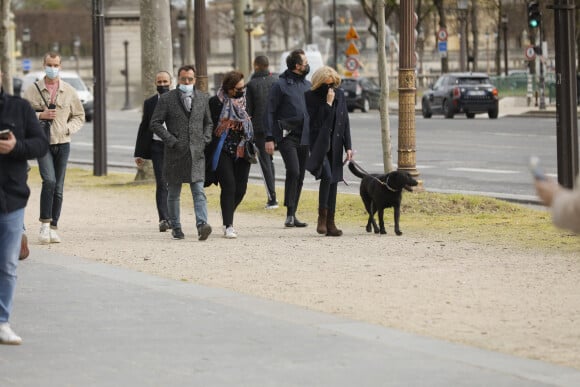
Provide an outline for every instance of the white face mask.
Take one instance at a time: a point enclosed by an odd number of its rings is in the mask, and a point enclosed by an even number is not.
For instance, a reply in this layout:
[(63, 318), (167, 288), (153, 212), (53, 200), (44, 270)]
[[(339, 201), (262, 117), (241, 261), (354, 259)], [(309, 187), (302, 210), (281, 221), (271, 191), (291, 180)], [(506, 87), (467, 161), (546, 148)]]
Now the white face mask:
[(46, 66), (45, 68), (45, 72), (46, 76), (50, 79), (54, 79), (58, 77), (59, 73), (59, 69), (58, 67), (54, 67)]
[(184, 85), (186, 84), (179, 84), (179, 90), (187, 94), (191, 94), (193, 91), (193, 89), (194, 85), (192, 84)]

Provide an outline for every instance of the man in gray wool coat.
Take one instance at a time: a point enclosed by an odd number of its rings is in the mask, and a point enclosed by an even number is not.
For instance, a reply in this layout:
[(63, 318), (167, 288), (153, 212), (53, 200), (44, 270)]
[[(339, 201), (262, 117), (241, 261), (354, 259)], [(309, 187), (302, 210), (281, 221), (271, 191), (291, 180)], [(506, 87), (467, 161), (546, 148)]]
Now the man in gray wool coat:
[(172, 228), (172, 239), (184, 239), (184, 234), (182, 230), (180, 220), (180, 196), (183, 183), (188, 183), (192, 192), (199, 240), (207, 240), (212, 230), (207, 221), (207, 201), (204, 189), (205, 171), (205, 161), (204, 150), (206, 145), (210, 142), (213, 128), (208, 102), (209, 96), (195, 89), (195, 68), (191, 65), (185, 65), (178, 69), (178, 85), (177, 89), (167, 92), (160, 97), (152, 117), (150, 127), (164, 142), (165, 157), (163, 167), (163, 174), (168, 186), (168, 210)]

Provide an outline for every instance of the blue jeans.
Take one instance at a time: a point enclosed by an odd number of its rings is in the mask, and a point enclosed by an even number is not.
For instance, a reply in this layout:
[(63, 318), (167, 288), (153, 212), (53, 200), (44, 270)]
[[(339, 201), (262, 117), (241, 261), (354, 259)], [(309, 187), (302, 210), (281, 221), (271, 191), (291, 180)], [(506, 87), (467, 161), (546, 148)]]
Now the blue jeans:
[(9, 321), (10, 314), (12, 307), (13, 297), (17, 278), (16, 274), (21, 241), (23, 231), (24, 208), (12, 212), (0, 214), (0, 323), (4, 323)]
[(42, 185), (40, 205), (40, 221), (44, 223), (50, 222), (51, 226), (57, 227), (58, 222), (62, 208), (64, 183), (67, 165), (70, 153), (70, 143), (49, 145), (49, 150), (43, 157), (38, 159), (39, 170), (42, 180)]
[[(200, 182), (189, 183), (193, 198), (195, 215), (196, 217), (196, 227), (206, 223), (207, 223), (207, 201), (204, 189), (204, 181), (198, 181)], [(168, 184), (168, 205), (169, 219), (171, 222), (173, 228), (181, 228), (180, 217), (180, 199), (182, 184)]]

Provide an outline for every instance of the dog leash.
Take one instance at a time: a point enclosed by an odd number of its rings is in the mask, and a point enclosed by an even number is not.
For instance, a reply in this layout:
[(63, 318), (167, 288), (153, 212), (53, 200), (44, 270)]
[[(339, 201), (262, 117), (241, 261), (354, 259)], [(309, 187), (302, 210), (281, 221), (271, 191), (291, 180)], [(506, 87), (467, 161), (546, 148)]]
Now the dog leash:
[(379, 179), (371, 174), (370, 174), (365, 170), (357, 163), (353, 160), (351, 158), (350, 162), (354, 164), (356, 168), (368, 176), (376, 180), (380, 184), (385, 186), (389, 191), (394, 192), (398, 192), (398, 191), (389, 186), (388, 183), (389, 176), (387, 176), (386, 181), (387, 182), (384, 182)]

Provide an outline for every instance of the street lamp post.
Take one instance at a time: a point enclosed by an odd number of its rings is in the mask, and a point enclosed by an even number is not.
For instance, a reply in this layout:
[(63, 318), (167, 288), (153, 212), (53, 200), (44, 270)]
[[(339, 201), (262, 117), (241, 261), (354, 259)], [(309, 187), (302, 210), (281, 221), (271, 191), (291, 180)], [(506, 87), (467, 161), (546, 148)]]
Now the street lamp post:
[(73, 41), (73, 51), (75, 59), (76, 72), (79, 73), (80, 71), (80, 65), (79, 61), (80, 51), (80, 47), (81, 43), (80, 38), (77, 34)]
[(125, 102), (123, 107), (122, 110), (129, 110), (130, 108), (129, 95), (129, 85), (128, 62), (128, 48), (129, 42), (130, 41), (126, 40), (123, 42), (124, 48), (124, 69), (120, 72), (124, 75), (125, 79)]
[(254, 8), (253, 10), (248, 2), (245, 9), (243, 12), (246, 26), (245, 31), (247, 32), (248, 46), (248, 57), (249, 73), (253, 72), (252, 71), (252, 41), (251, 34), (253, 30), (253, 20)]
[(181, 65), (185, 65), (185, 52), (186, 48), (185, 35), (187, 24), (187, 19), (185, 15), (183, 10), (180, 10), (177, 17), (177, 25), (179, 32), (179, 49)]
[(502, 28), (503, 32), (504, 46), (504, 66), (505, 74), (507, 77), (508, 73), (508, 40), (507, 36), (508, 26), (508, 19), (507, 15), (503, 14), (501, 18)]
[(489, 49), (490, 47), (490, 34), (489, 30), (486, 30), (485, 34), (486, 40), (486, 71), (488, 75), (490, 71), (490, 57), (489, 59), (490, 53)]
[(460, 14), (460, 70), (465, 72), (466, 68), (466, 59), (467, 43), (466, 22), (468, 6), (468, 0), (458, 0), (457, 4)]

